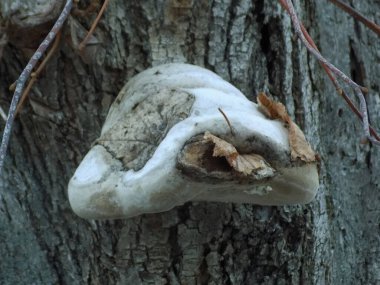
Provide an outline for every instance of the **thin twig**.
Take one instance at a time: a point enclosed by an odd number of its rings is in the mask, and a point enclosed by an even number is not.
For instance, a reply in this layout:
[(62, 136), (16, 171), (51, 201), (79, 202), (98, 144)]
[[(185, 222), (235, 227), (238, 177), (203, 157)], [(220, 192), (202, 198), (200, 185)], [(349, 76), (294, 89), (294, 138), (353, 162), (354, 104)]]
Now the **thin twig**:
[[(349, 107), (360, 119), (360, 120), (364, 120), (360, 112), (352, 101), (347, 95), (341, 87), (336, 79), (328, 68), (325, 64), (321, 63), (322, 66), (330, 79), (334, 85), (338, 93), (346, 102)], [(311, 37), (302, 23), (303, 22), (300, 22), (301, 28), (304, 35), (306, 39), (311, 45), (311, 46), (319, 52), (319, 51), (315, 43)], [(376, 132), (374, 128), (370, 125), (369, 126), (371, 135), (375, 137), (376, 139), (380, 141), (380, 137)], [(287, 7), (283, 1), (280, 1), (280, 3), (283, 7), (283, 8), (287, 10)], [(361, 87), (362, 92), (367, 93), (368, 89), (364, 87)]]
[(97, 25), (109, 2), (109, 0), (105, 0), (98, 14), (89, 31), (83, 40), (79, 45), (79, 51), (82, 51), (84, 47), (87, 43), (94, 31)]
[[(360, 113), (362, 117), (363, 126), (365, 134), (368, 140), (372, 142), (377, 145), (380, 145), (380, 142), (375, 135), (375, 137), (371, 135), (366, 101), (362, 92), (362, 87), (350, 79), (347, 75), (342, 72), (323, 57), (316, 48), (313, 47), (306, 38), (302, 30), (300, 22), (295, 12), (292, 2), (289, 0), (279, 0), (282, 5), (288, 12), (291, 18), (296, 33), (308, 50), (324, 65), (336, 76), (341, 79), (349, 85), (353, 90), (355, 94), (358, 98), (360, 103)], [(336, 87), (340, 94), (343, 94), (343, 88), (341, 88), (339, 83), (334, 77), (330, 77), (333, 81)]]
[(227, 116), (221, 108), (218, 108), (219, 111), (222, 115), (226, 121), (230, 129), (231, 135), (234, 136), (235, 136), (232, 126)]
[[(352, 101), (347, 95), (344, 91), (343, 89), (339, 90), (338, 91), (338, 92), (343, 98), (346, 102), (351, 110), (361, 119), (359, 120), (363, 120), (363, 117), (359, 110), (357, 108)], [(374, 128), (370, 125), (369, 126), (370, 132), (373, 137), (378, 141), (380, 141), (380, 137), (376, 132)]]
[(368, 19), (363, 15), (350, 6), (339, 0), (328, 0), (331, 2), (341, 9), (345, 12), (349, 14), (354, 18), (362, 23), (377, 34), (379, 37), (380, 35), (380, 26)]
[(61, 36), (61, 31), (58, 31), (56, 37), (52, 46), (49, 50), (46, 56), (38, 67), (36, 71), (31, 73), (31, 79), (28, 83), (28, 84), (23, 93), (17, 107), (16, 112), (16, 116), (20, 111), (30, 91), (38, 77), (49, 60), (56, 50), (59, 44)]
[(4, 163), (6, 153), (8, 146), (9, 141), (17, 107), (19, 101), (26, 81), (30, 75), (34, 67), (55, 37), (58, 32), (61, 28), (66, 19), (70, 12), (72, 7), (72, 0), (67, 0), (65, 5), (60, 15), (49, 33), (44, 40), (40, 45), (25, 67), (17, 81), (15, 91), (11, 103), (9, 110), (7, 119), (3, 133), (3, 136), (0, 148), (0, 175), (1, 175)]

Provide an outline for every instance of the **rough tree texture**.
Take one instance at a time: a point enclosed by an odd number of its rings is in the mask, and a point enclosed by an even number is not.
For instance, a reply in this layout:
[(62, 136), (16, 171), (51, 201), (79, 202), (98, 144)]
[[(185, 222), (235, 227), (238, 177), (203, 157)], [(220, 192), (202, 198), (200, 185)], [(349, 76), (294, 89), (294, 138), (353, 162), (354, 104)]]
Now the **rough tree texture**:
[[(294, 36), (289, 18), (275, 1), (221, 0), (158, 0), (136, 1), (113, 0), (110, 4), (95, 34), (94, 45), (81, 54), (74, 49), (79, 25), (88, 28), (95, 15), (73, 15), (63, 37), (60, 48), (39, 79), (15, 125), (10, 150), (0, 184), (0, 284), (300, 284), (380, 284), (379, 199), (380, 149), (359, 143), (362, 134), (360, 124), (337, 95), (321, 68)], [(66, 195), (66, 186), (77, 165), (98, 136), (110, 104), (128, 78), (150, 66), (165, 62), (188, 62), (207, 67), (234, 84), (253, 101), (259, 91), (268, 91), (283, 102), (321, 156), (321, 186), (316, 200), (307, 206), (275, 207), (214, 203), (189, 203), (165, 213), (148, 215), (122, 221), (89, 222), (76, 217), (70, 209)], [(373, 121), (379, 126), (380, 88), (380, 38), (326, 1), (294, 1), (298, 11), (323, 53), (358, 82), (370, 88), (369, 109)], [(0, 5), (1, 24), (0, 47), (0, 106), (7, 110), (11, 97), (8, 87), (18, 76), (30, 55), (52, 23), (50, 15), (57, 15), (60, 10), (47, 4), (51, 1), (2, 1)], [(371, 19), (379, 19), (380, 4), (377, 0), (353, 1), (354, 6)], [(56, 1), (55, 6), (61, 7), (64, 1)]]

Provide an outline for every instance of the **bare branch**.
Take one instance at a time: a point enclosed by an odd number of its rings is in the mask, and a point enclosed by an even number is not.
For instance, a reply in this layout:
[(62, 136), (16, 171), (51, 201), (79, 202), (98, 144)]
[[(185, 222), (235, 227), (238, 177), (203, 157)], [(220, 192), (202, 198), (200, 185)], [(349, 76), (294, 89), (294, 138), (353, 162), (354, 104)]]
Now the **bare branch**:
[(39, 75), (42, 71), (45, 66), (58, 47), (58, 45), (60, 41), (61, 36), (61, 32), (60, 30), (57, 34), (53, 44), (46, 56), (38, 67), (36, 71), (31, 73), (31, 79), (29, 82), (22, 95), (16, 110), (16, 115), (19, 113), (30, 91), (34, 84), (37, 80)]
[[(305, 36), (306, 30), (302, 26), (295, 12), (292, 2), (289, 0), (279, 0), (282, 6), (286, 9), (290, 16), (296, 33), (308, 50), (325, 66), (326, 71), (336, 87), (339, 94), (341, 95), (345, 94), (342, 88), (339, 83), (334, 76), (338, 77), (351, 87), (355, 94), (359, 100), (360, 106), (360, 113), (363, 124), (365, 135), (367, 139), (377, 145), (380, 145), (380, 141), (377, 135), (372, 136), (371, 134), (375, 130), (370, 131), (369, 118), (368, 119), (367, 105), (363, 93), (362, 94), (363, 89), (366, 90), (366, 88), (360, 86), (349, 78), (349, 77), (337, 68), (322, 56), (319, 52), (314, 43), (314, 41), (312, 45), (310, 42)], [(352, 103), (350, 99), (350, 103)]]
[(380, 26), (379, 26), (375, 23), (371, 21), (364, 16), (353, 8), (343, 2), (339, 0), (328, 0), (344, 11), (349, 14), (354, 18), (362, 23), (377, 34), (379, 37), (380, 35)]
[[(327, 66), (321, 62), (321, 64), (329, 78), (331, 80), (335, 87), (338, 93), (346, 102), (349, 107), (360, 119), (361, 120), (363, 119), (362, 115), (355, 105), (352, 101), (343, 90), (338, 82)], [(319, 51), (316, 45), (304, 26), (303, 26), (302, 22), (300, 22), (301, 28), (304, 35), (306, 39), (314, 49), (316, 49), (319, 53)], [(371, 135), (375, 137), (377, 139), (376, 140), (380, 141), (380, 137), (376, 132), (374, 128), (371, 125), (369, 126)], [(288, 8), (283, 0), (280, 0), (280, 3), (286, 11)], [(362, 91), (362, 92), (367, 93), (368, 89), (364, 87), (361, 87)]]
[(98, 14), (89, 31), (82, 42), (79, 45), (79, 51), (82, 51), (84, 47), (90, 38), (94, 31), (99, 21), (107, 6), (109, 2), (109, 0), (105, 0), (102, 7), (101, 8)]
[(55, 37), (58, 32), (61, 28), (72, 8), (72, 0), (67, 0), (65, 5), (60, 15), (49, 33), (44, 40), (40, 45), (25, 67), (17, 81), (15, 90), (9, 110), (7, 119), (5, 127), (3, 132), (3, 136), (0, 148), (0, 174), (2, 173), (5, 157), (8, 146), (9, 141), (14, 120), (15, 119), (16, 109), (22, 93), (26, 82), (32, 72), (34, 67)]

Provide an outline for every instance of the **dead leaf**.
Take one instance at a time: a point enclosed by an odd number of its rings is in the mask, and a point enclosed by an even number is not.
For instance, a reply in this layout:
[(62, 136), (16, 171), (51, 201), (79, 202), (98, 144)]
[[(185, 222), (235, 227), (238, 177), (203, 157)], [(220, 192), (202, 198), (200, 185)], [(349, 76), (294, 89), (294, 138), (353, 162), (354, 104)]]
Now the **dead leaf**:
[(213, 143), (214, 143), (213, 156), (216, 157), (225, 157), (230, 166), (235, 170), (245, 175), (249, 175), (253, 172), (261, 172), (261, 174), (268, 176), (269, 173), (273, 174), (274, 170), (270, 166), (265, 160), (264, 158), (257, 154), (239, 154), (235, 147), (231, 144), (213, 135), (209, 132), (205, 132), (204, 139)]
[(203, 138), (214, 143), (215, 145), (213, 152), (213, 156), (216, 157), (220, 157), (224, 156), (225, 158), (229, 157), (232, 159), (237, 158), (235, 157), (239, 154), (238, 153), (235, 147), (231, 144), (213, 135), (209, 132), (206, 132)]
[(263, 169), (269, 168), (269, 166), (265, 160), (264, 159), (264, 158), (259, 155), (255, 154), (244, 154), (237, 156), (236, 160), (232, 162), (232, 166), (236, 171), (244, 173), (246, 175), (248, 175), (252, 173), (252, 171), (265, 170)]
[(279, 119), (283, 121), (287, 123), (292, 120), (291, 119), (287, 112), (285, 107), (282, 103), (273, 101), (263, 93), (259, 93), (258, 97), (257, 98), (260, 110), (268, 117), (271, 119)]
[(307, 141), (302, 131), (292, 120), (288, 114), (285, 107), (282, 103), (276, 102), (272, 100), (263, 93), (260, 93), (257, 98), (260, 110), (267, 116), (271, 119), (279, 119), (285, 123), (289, 131), (289, 142), (291, 153), (291, 160), (295, 162), (298, 158), (306, 162), (312, 162), (316, 161), (316, 155)]
[(301, 129), (293, 122), (289, 125), (289, 143), (291, 147), (291, 159), (294, 161), (298, 159), (300, 159), (303, 161), (308, 162), (312, 162), (316, 161), (316, 155), (306, 140), (306, 139)]

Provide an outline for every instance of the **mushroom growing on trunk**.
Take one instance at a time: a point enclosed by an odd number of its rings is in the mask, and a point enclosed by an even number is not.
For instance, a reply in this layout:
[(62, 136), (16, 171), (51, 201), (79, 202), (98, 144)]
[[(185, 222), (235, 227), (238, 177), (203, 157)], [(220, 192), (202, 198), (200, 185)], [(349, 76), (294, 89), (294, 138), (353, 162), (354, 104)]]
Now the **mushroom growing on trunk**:
[(110, 109), (99, 138), (81, 163), (69, 183), (68, 194), (71, 207), (81, 217), (89, 219), (127, 218), (145, 213), (163, 212), (188, 201), (211, 201), (276, 205), (307, 203), (314, 199), (318, 186), (318, 172), (314, 153), (306, 141), (302, 132), (291, 120), (282, 104), (273, 102), (263, 94), (259, 95), (259, 105), (250, 101), (236, 88), (209, 70), (188, 64), (166, 64), (149, 69), (132, 78), (123, 88)]

